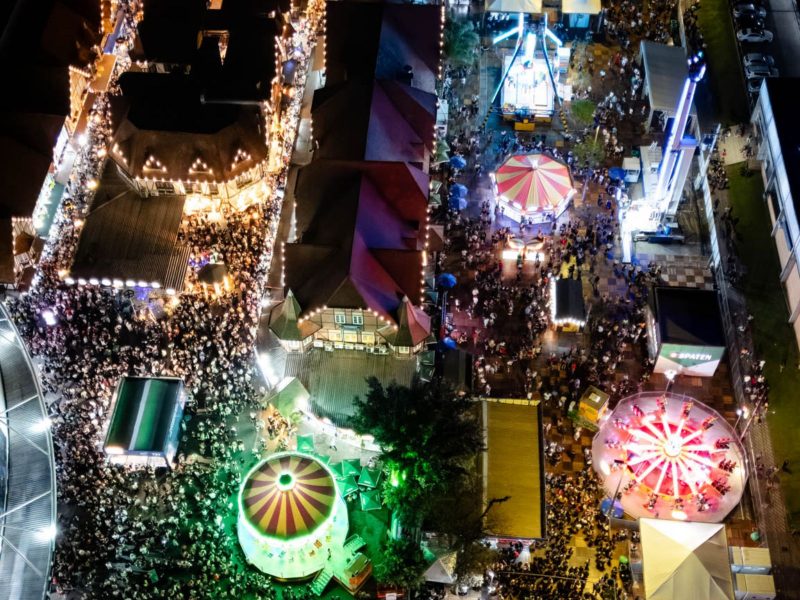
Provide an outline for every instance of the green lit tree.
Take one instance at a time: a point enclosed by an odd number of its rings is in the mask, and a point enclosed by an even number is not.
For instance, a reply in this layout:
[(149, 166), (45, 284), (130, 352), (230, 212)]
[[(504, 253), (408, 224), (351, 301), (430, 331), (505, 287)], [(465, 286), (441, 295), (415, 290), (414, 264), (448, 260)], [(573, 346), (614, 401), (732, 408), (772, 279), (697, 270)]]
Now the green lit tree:
[(356, 400), (356, 415), (353, 424), (358, 431), (371, 434), (382, 449), (382, 459), (389, 472), (385, 486), (384, 500), (389, 507), (397, 511), (403, 522), (412, 527), (422, 522), (431, 507), (431, 499), (448, 492), (451, 488), (474, 470), (474, 460), (483, 449), (483, 434), (475, 403), (454, 393), (450, 387), (440, 381), (426, 382), (415, 379), (409, 387), (393, 383), (385, 387), (374, 377), (368, 381), (369, 390), (365, 398)]
[(374, 566), (374, 574), (378, 582), (383, 584), (405, 588), (416, 588), (423, 582), (424, 574), (428, 564), (418, 543), (404, 537), (399, 539), (388, 538), (381, 549), (381, 556)]
[(575, 145), (572, 150), (576, 160), (577, 165), (582, 166), (587, 163), (591, 167), (595, 167), (601, 164), (605, 159), (605, 151), (604, 144), (602, 139), (596, 139), (592, 136), (586, 138), (581, 142)]
[(444, 32), (444, 53), (450, 63), (456, 66), (465, 66), (473, 63), (475, 55), (475, 51), (480, 41), (479, 35), (475, 30), (472, 22), (465, 18), (456, 16), (451, 13), (448, 17)]

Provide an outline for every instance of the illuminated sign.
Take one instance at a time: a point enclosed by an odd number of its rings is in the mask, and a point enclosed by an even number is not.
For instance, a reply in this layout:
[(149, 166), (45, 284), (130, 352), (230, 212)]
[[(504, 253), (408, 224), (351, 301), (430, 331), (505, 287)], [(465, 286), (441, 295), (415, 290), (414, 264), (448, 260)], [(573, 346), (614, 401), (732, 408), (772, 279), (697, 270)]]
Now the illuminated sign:
[(681, 360), (710, 361), (714, 357), (710, 354), (701, 353), (679, 352), (671, 352), (669, 355), (670, 358)]

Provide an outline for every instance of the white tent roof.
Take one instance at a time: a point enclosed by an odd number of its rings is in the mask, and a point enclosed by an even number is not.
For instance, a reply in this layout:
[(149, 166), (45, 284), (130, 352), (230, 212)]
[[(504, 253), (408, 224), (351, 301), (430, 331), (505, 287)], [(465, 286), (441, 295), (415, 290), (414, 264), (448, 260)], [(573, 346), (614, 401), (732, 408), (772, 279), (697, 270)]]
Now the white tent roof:
[(487, 12), (494, 12), (533, 13), (538, 14), (542, 13), (542, 0), (485, 0), (485, 8)]
[(440, 556), (429, 566), (424, 575), (426, 581), (450, 585), (456, 582), (455, 571), (457, 556), (455, 552), (449, 552)]
[[(642, 41), (640, 45), (640, 55), (643, 66), (645, 81), (645, 86), (650, 105), (653, 109), (664, 112), (672, 117), (684, 86), (684, 82), (688, 73), (686, 52), (681, 46), (671, 46), (649, 41)], [(691, 114), (696, 115), (696, 109), (693, 104)]]
[(639, 520), (640, 528), (645, 592), (647, 600), (671, 600), (679, 598), (691, 598), (695, 600), (730, 600), (734, 598), (726, 535), (723, 524), (673, 521), (643, 518)]
[(561, 12), (564, 14), (599, 14), (601, 10), (601, 0), (562, 0), (562, 7)]

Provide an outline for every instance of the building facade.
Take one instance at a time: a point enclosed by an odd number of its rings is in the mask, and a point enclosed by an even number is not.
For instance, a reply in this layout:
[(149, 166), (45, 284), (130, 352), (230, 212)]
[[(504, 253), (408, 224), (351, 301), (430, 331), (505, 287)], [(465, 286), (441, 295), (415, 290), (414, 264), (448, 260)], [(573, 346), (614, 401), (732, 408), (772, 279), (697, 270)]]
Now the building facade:
[(800, 252), (800, 227), (797, 208), (800, 194), (800, 116), (797, 112), (796, 98), (800, 88), (800, 78), (766, 78), (763, 83), (751, 119), (754, 131), (754, 142), (757, 148), (765, 191), (764, 196), (770, 217), (771, 231), (777, 250), (780, 266), (780, 279), (787, 304), (789, 316), (788, 321), (792, 326), (796, 339), (800, 345), (800, 270), (797, 263)]

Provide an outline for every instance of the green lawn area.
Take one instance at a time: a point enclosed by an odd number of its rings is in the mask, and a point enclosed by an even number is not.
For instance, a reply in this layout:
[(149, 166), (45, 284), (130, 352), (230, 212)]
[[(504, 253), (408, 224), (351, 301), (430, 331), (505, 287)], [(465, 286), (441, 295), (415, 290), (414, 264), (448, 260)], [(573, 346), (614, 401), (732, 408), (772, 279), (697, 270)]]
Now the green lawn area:
[[(748, 177), (742, 176), (739, 165), (728, 166), (730, 184), (730, 198), (734, 216), (740, 219), (738, 225), (737, 251), (746, 268), (743, 284), (749, 311), (754, 317), (753, 333), (757, 357), (766, 361), (765, 374), (770, 385), (770, 414), (768, 421), (777, 465), (788, 459), (794, 471), (800, 472), (800, 412), (796, 407), (796, 396), (800, 387), (800, 371), (798, 367), (798, 350), (791, 326), (787, 323), (788, 313), (779, 278), (779, 263), (776, 248), (770, 234), (770, 222), (768, 210), (762, 199), (763, 188), (761, 175), (757, 171)], [(800, 523), (800, 477), (782, 474), (782, 491), (793, 523)]]
[(706, 54), (708, 64), (707, 85), (701, 85), (695, 100), (702, 117), (704, 104), (713, 111), (714, 120), (726, 125), (742, 123), (748, 119), (749, 113), (743, 76), (730, 14), (730, 0), (703, 0), (699, 9), (698, 22), (706, 44)]

